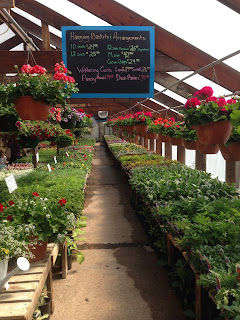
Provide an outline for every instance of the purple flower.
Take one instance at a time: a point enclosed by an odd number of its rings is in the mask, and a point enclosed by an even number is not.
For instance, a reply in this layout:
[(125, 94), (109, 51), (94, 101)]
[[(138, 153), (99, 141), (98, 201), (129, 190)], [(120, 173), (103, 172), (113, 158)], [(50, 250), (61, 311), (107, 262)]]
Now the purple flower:
[(15, 125), (19, 128), (21, 127), (21, 124), (18, 120)]
[(64, 118), (64, 122), (68, 122), (68, 119), (66, 118)]
[(70, 120), (72, 117), (72, 115), (69, 114), (68, 117)]

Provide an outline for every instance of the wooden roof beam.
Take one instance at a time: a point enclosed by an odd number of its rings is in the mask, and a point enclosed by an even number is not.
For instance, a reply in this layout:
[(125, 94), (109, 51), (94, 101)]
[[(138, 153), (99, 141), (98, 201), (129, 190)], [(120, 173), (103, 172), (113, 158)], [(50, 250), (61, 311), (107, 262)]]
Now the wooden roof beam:
[[(170, 90), (183, 97), (187, 99), (189, 98), (189, 94), (193, 94), (199, 89), (197, 89), (186, 83), (182, 82), (183, 83), (179, 83), (171, 88)], [(155, 77), (154, 81), (159, 84), (166, 88), (168, 87), (179, 80), (179, 79), (176, 78), (166, 73), (162, 72), (155, 72)]]
[[(121, 25), (132, 26), (155, 26), (155, 48), (160, 51), (195, 71), (217, 60), (217, 59), (209, 55), (185, 41), (138, 14), (115, 1), (111, 0), (102, 0), (98, 2), (86, 0), (68, 0), (71, 2), (115, 26)], [(216, 72), (219, 84), (223, 87), (234, 92), (239, 90), (240, 72), (239, 72), (223, 63), (219, 63), (214, 67)], [(212, 69), (208, 69), (200, 73), (205, 77), (212, 81)]]
[(15, 35), (4, 42), (0, 44), (0, 50), (10, 50), (23, 42), (23, 41), (20, 36), (16, 35)]
[[(41, 27), (32, 22), (18, 14), (14, 12), (12, 12), (12, 16), (23, 29), (31, 34), (32, 34), (41, 39), (42, 39), (42, 32)], [(50, 34), (50, 40), (51, 44), (58, 48), (61, 48), (62, 46), (62, 39), (59, 37), (51, 33)]]
[(16, 7), (17, 7), (22, 10), (43, 21), (50, 25), (59, 30), (61, 30), (61, 26), (77, 26), (78, 24), (71, 20), (65, 17), (51, 9), (33, 0), (15, 0)]
[(240, 14), (240, 4), (239, 0), (216, 0), (218, 1), (224, 5), (228, 7), (239, 14)]
[(190, 68), (182, 64), (168, 56), (156, 50), (155, 51), (155, 73), (156, 71), (163, 72), (168, 72), (187, 71), (192, 71)]

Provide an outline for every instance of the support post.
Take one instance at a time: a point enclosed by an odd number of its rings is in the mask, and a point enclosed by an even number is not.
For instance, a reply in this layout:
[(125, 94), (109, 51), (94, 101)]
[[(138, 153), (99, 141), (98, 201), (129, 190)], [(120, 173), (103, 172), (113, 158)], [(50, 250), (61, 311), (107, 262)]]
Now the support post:
[(146, 137), (144, 137), (144, 146), (143, 144), (144, 148), (148, 149), (148, 138)]
[(154, 140), (156, 139), (150, 139), (150, 150), (153, 151), (154, 151)]
[(183, 146), (177, 146), (177, 161), (181, 162), (181, 163), (185, 164), (185, 147)]
[(41, 22), (42, 24), (42, 32), (43, 46), (43, 50), (48, 51), (52, 50), (51, 49), (50, 42), (50, 38), (49, 25), (43, 21)]
[(202, 171), (206, 171), (206, 154), (202, 154), (200, 151), (196, 150), (196, 157), (195, 164), (195, 168)]
[(34, 147), (36, 148), (32, 148), (32, 161), (34, 168), (37, 168), (38, 163), (37, 160), (38, 147)]
[(51, 265), (46, 281), (47, 293), (49, 297), (50, 301), (50, 310), (52, 314), (54, 311), (54, 307), (53, 294), (52, 277), (53, 258), (51, 255)]
[(172, 147), (171, 143), (167, 143), (169, 142), (165, 143), (165, 159), (168, 160), (172, 160)]
[(235, 185), (238, 189), (239, 188), (240, 168), (240, 162), (230, 161), (226, 161), (226, 174), (225, 179), (228, 184), (236, 183), (235, 184)]
[(162, 155), (162, 141), (158, 138), (156, 141), (156, 153), (160, 155)]

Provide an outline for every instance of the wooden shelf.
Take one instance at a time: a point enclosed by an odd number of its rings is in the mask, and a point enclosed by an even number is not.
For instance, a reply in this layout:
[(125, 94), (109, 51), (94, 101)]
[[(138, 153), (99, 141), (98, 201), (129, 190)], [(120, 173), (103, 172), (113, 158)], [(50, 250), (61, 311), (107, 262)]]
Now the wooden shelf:
[(52, 312), (53, 310), (53, 301), (52, 278), (52, 268), (56, 261), (59, 250), (59, 246), (55, 244), (48, 244), (48, 251), (45, 259), (32, 263), (30, 268), (27, 272), (20, 271), (8, 280), (9, 286), (9, 290), (4, 290), (0, 292), (0, 320), (30, 320), (34, 312), (43, 288), (46, 282), (47, 290), (51, 300)]

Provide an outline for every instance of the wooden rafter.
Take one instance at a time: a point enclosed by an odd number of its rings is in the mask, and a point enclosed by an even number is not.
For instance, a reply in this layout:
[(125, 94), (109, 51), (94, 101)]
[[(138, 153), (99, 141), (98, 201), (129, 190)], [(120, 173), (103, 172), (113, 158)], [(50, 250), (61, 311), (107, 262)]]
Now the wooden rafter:
[(168, 72), (187, 71), (191, 71), (191, 69), (168, 56), (156, 50), (155, 51), (155, 71), (164, 72)]
[[(187, 99), (189, 98), (189, 94), (194, 94), (197, 90), (197, 89), (183, 82), (172, 87), (170, 90), (183, 97)], [(165, 88), (168, 87), (174, 83), (178, 81), (178, 79), (166, 73), (162, 72), (155, 72), (155, 82), (165, 87)]]
[(154, 89), (154, 94), (155, 94), (153, 99), (171, 108), (181, 105), (181, 103), (177, 100), (168, 96), (163, 93), (159, 93), (159, 91), (155, 90)]
[(16, 35), (11, 38), (10, 38), (4, 42), (0, 44), (0, 50), (10, 50), (23, 42), (23, 41), (20, 36)]
[[(28, 32), (32, 34), (41, 39), (42, 38), (42, 34), (41, 27), (32, 22), (20, 15), (14, 12), (12, 12), (12, 16), (23, 29)], [(57, 47), (57, 48), (61, 48), (62, 46), (61, 38), (51, 33), (50, 34), (50, 38), (51, 44)]]
[[(197, 70), (217, 60), (216, 59), (169, 32), (145, 18), (115, 1), (111, 0), (92, 1), (86, 0), (68, 0), (71, 2), (113, 25), (155, 26), (155, 43), (156, 49), (194, 70)], [(234, 92), (239, 90), (240, 72), (237, 71), (223, 63), (220, 63), (214, 67), (217, 74), (219, 84), (229, 90)], [(212, 69), (208, 69), (200, 73), (205, 77), (212, 81), (213, 75)]]
[(240, 14), (240, 4), (239, 0), (216, 0), (218, 1), (231, 9)]
[(23, 0), (25, 1), (20, 0), (16, 0), (15, 2), (16, 6), (17, 7), (22, 10), (45, 22), (50, 25), (59, 30), (61, 30), (61, 26), (74, 26), (78, 25), (73, 21), (52, 10), (49, 8), (33, 0)]
[(13, 0), (0, 0), (0, 8), (5, 8), (7, 9), (14, 8), (15, 4), (15, 1)]

